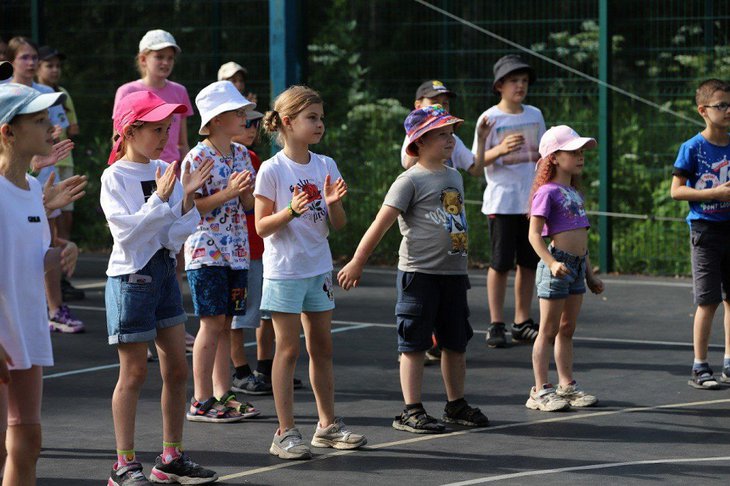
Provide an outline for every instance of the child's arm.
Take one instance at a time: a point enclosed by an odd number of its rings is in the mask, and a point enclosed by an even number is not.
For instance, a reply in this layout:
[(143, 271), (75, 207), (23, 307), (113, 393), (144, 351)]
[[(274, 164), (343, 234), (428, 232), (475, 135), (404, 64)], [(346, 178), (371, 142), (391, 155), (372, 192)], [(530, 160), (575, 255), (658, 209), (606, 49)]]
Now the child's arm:
[(524, 142), (524, 137), (520, 134), (511, 134), (504, 138), (501, 143), (487, 150), (484, 154), (484, 166), (487, 167), (491, 165), (499, 158), (520, 149)]
[(9, 366), (14, 365), (13, 360), (0, 343), (0, 384), (9, 384), (10, 382)]
[[(230, 175), (227, 186), (223, 189), (209, 196), (201, 196), (196, 193), (195, 200), (196, 206), (201, 214), (206, 214), (219, 207), (229, 200), (239, 197), (241, 197), (243, 202), (244, 192), (248, 191), (250, 196), (250, 191), (252, 184), (252, 177), (248, 170), (243, 172), (234, 172)], [(253, 199), (251, 195), (250, 206), (244, 209), (251, 209), (253, 206)]]
[(486, 140), (494, 125), (494, 121), (491, 121), (485, 116), (477, 128), (476, 132), (477, 142), (476, 154), (474, 157), (474, 162), (468, 170), (469, 174), (475, 177), (482, 177), (485, 165), (485, 152)]
[(714, 200), (721, 201), (730, 201), (730, 181), (716, 187), (700, 190), (686, 185), (688, 178), (678, 175), (674, 175), (672, 181), (670, 193), (671, 197), (676, 200), (690, 201), (694, 202)]
[(285, 226), (291, 221), (308, 210), (309, 197), (305, 192), (300, 192), (299, 187), (295, 186), (289, 206), (286, 207), (276, 213), (273, 212), (274, 206), (274, 201), (261, 195), (255, 196), (255, 223), (256, 231), (262, 239), (272, 235)]
[(531, 216), (530, 221), (530, 225), (528, 238), (533, 248), (538, 255), (545, 263), (549, 267), (552, 274), (557, 277), (567, 276), (570, 272), (567, 266), (555, 259), (550, 252), (541, 234), (545, 223), (545, 218), (540, 216)]
[(588, 254), (585, 258), (586, 272), (586, 283), (589, 288), (594, 294), (598, 294), (602, 293), (604, 289), (604, 285), (602, 281), (594, 275)]
[(329, 173), (325, 178), (323, 191), (328, 210), (330, 222), (336, 231), (344, 227), (347, 221), (345, 211), (342, 203), (342, 199), (347, 193), (347, 185), (341, 177), (332, 185)]
[(366, 232), (360, 242), (351, 261), (338, 272), (338, 282), (345, 291), (357, 286), (361, 277), (363, 268), (369, 257), (377, 246), (381, 239), (396, 220), (401, 211), (391, 206), (383, 205), (379, 211), (375, 219)]
[(188, 140), (187, 119), (186, 117), (182, 117), (180, 125), (180, 131), (178, 145), (178, 149), (180, 154), (180, 158), (183, 158), (190, 150)]

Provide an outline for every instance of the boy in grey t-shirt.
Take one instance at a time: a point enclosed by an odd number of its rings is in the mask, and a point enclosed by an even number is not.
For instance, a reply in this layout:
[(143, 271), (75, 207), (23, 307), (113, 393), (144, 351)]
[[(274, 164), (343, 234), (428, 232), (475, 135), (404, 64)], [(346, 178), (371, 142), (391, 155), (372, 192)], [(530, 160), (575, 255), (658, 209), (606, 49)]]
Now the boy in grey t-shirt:
[[(346, 290), (357, 286), (367, 259), (383, 236), (397, 219), (403, 238), (400, 248), (397, 280), (398, 296), (396, 311), (398, 330), (398, 349), (402, 354), (400, 369), (405, 408), (393, 422), (394, 428), (415, 433), (442, 433), (446, 427), (426, 413), (421, 401), (424, 354), (431, 346), (433, 332), (442, 350), (442, 366), (447, 399), (443, 421), (474, 427), (488, 426), (488, 418), (477, 408), (471, 407), (464, 398), (465, 358), (466, 345), (473, 334), (468, 318), (467, 291), (470, 285), (467, 274), (468, 241), (462, 176), (454, 169), (444, 166), (444, 161), (450, 157), (454, 148), (453, 130), (463, 121), (450, 115), (439, 104), (413, 111), (405, 121), (408, 154), (418, 158), (416, 164), (400, 175), (392, 185), (376, 218), (362, 239), (352, 260), (338, 274), (339, 283)], [(490, 126), (483, 122), (478, 133), (482, 149)], [(484, 157), (481, 149), (476, 157)]]

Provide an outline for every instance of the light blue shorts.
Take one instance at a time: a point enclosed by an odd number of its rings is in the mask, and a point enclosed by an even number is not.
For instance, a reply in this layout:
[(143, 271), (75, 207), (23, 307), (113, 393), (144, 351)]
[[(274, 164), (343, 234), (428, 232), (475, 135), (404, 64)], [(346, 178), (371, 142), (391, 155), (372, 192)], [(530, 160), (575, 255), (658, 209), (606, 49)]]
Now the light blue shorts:
[(260, 308), (263, 311), (300, 314), (302, 312), (321, 312), (334, 309), (334, 291), (332, 283), (332, 273), (329, 271), (321, 275), (300, 279), (270, 279), (264, 278), (263, 283), (261, 303)]
[(248, 288), (246, 300), (246, 311), (245, 315), (234, 315), (231, 326), (232, 329), (255, 329), (259, 327), (262, 316), (260, 309), (262, 285), (263, 281), (263, 264), (261, 259), (256, 260), (251, 260), (248, 271)]

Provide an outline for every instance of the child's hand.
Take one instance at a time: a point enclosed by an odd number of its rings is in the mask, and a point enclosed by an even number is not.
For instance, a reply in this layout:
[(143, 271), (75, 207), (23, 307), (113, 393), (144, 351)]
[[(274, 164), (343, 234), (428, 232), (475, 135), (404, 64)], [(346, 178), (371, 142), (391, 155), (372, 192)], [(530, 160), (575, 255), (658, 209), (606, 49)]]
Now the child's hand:
[(489, 120), (489, 117), (484, 117), (481, 123), (477, 127), (477, 136), (479, 140), (484, 140), (490, 133), (494, 126), (495, 122), (494, 120)]
[(240, 197), (247, 191), (251, 190), (253, 179), (250, 171), (246, 170), (242, 172), (233, 172), (229, 178), (227, 187), (232, 197)]
[(55, 173), (52, 172), (44, 185), (43, 198), (45, 208), (49, 211), (62, 208), (70, 203), (79, 199), (86, 194), (83, 190), (88, 183), (88, 178), (84, 175), (75, 175), (55, 185), (53, 184), (55, 180)]
[(715, 195), (715, 199), (721, 201), (730, 201), (730, 182), (726, 182), (715, 188), (714, 187)]
[(61, 267), (62, 271), (67, 277), (71, 277), (75, 269), (79, 253), (78, 248), (75, 243), (68, 241), (61, 252), (60, 259)]
[(592, 275), (586, 277), (586, 283), (591, 292), (595, 294), (601, 294), (604, 290), (604, 283), (598, 278)]
[(506, 136), (500, 144), (501, 150), (501, 155), (506, 155), (520, 149), (524, 143), (524, 139), (523, 135), (519, 134), (512, 134), (507, 136)]
[(12, 359), (5, 350), (3, 346), (0, 343), (0, 384), (10, 384), (10, 377), (9, 370), (8, 366), (14, 364)]
[(561, 262), (556, 261), (550, 265), (550, 270), (553, 276), (560, 278), (569, 275), (570, 271), (566, 265)]
[(159, 198), (164, 201), (167, 202), (174, 189), (176, 178), (175, 174), (177, 166), (180, 162), (174, 161), (173, 163), (169, 164), (162, 175), (160, 167), (157, 168), (155, 177), (156, 181), (156, 192)]
[(54, 165), (60, 160), (64, 159), (70, 154), (74, 147), (74, 142), (69, 139), (67, 139), (53, 145), (51, 153), (48, 155), (42, 156), (38, 155), (33, 157), (31, 163), (31, 167), (34, 172), (38, 172), (43, 168)]
[(331, 179), (329, 174), (325, 177), (324, 186), (324, 191), (325, 201), (328, 207), (340, 201), (347, 193), (347, 185), (342, 178), (338, 178), (334, 184), (331, 184)]
[(205, 159), (195, 170), (191, 171), (191, 164), (186, 165), (186, 170), (182, 173), (181, 180), (185, 196), (193, 195), (197, 190), (201, 188), (210, 175), (214, 163), (212, 159)]
[(298, 186), (295, 186), (290, 204), (292, 210), (300, 215), (309, 210), (309, 195), (305, 192), (301, 192)]
[(352, 260), (338, 272), (337, 277), (339, 285), (345, 290), (347, 291), (352, 288), (357, 287), (362, 274), (362, 265)]

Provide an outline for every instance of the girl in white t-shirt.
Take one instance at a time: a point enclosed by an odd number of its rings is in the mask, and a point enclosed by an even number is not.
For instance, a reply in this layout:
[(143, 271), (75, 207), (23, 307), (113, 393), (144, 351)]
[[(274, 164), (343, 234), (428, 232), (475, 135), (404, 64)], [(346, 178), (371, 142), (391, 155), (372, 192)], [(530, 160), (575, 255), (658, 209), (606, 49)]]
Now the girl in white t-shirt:
[(178, 162), (170, 164), (158, 159), (167, 139), (173, 114), (186, 111), (185, 105), (166, 103), (150, 91), (130, 93), (120, 101), (114, 121), (116, 136), (109, 162), (111, 166), (102, 173), (100, 200), (114, 242), (109, 261), (105, 295), (109, 344), (116, 345), (120, 362), (119, 378), (111, 401), (118, 459), (111, 469), (109, 485), (142, 483), (145, 479), (134, 449), (135, 421), (137, 404), (147, 371), (147, 344), (154, 340), (157, 347), (163, 384), (161, 397), (163, 437), (162, 452), (157, 458), (150, 477), (153, 482), (192, 484), (205, 484), (217, 480), (217, 474), (198, 465), (182, 452), (182, 440), (188, 366), (185, 356), (185, 328), (186, 314), (182, 306), (182, 297), (175, 274), (175, 257), (186, 239), (195, 229), (200, 217), (193, 196), (210, 174), (213, 162), (207, 161), (194, 170), (186, 170), (178, 182), (175, 173)]
[[(51, 262), (49, 255), (50, 233), (43, 201), (43, 193), (40, 183), (27, 173), (33, 156), (49, 156), (53, 145), (53, 128), (49, 119), (48, 109), (63, 102), (64, 93), (42, 94), (32, 88), (13, 83), (0, 85), (0, 190), (4, 196), (0, 200), (0, 258), (3, 263), (3, 277), (0, 281), (0, 472), (5, 467), (3, 484), (22, 485), (35, 484), (35, 467), (41, 448), (41, 423), (42, 367), (54, 365), (44, 295), (44, 270)], [(61, 254), (61, 268), (68, 273), (73, 273), (78, 253), (75, 245), (68, 245)], [(6, 443), (14, 444), (6, 451)]]
[(311, 452), (294, 423), (293, 410), (293, 378), (300, 345), (300, 331), (303, 325), (310, 361), (310, 377), (316, 400), (319, 420), (311, 444), (316, 447), (333, 447), (339, 449), (353, 449), (366, 444), (366, 437), (348, 432), (343, 420), (334, 416), (334, 385), (332, 355), (331, 324), (334, 296), (331, 273), (333, 268), (331, 255), (327, 239), (330, 223), (335, 230), (340, 229), (347, 223), (342, 201), (348, 190), (332, 158), (309, 152), (309, 145), (319, 142), (324, 132), (323, 102), (318, 93), (304, 86), (292, 86), (277, 97), (272, 111), (267, 112), (263, 120), (265, 130), (277, 133), (277, 142), (284, 148), (262, 165), (256, 179), (255, 196), (256, 231), (264, 240), (264, 279), (260, 310), (271, 312), (277, 342), (272, 371), (272, 384), (279, 425), (272, 442), (270, 453), (284, 459), (302, 459), (311, 457)]

